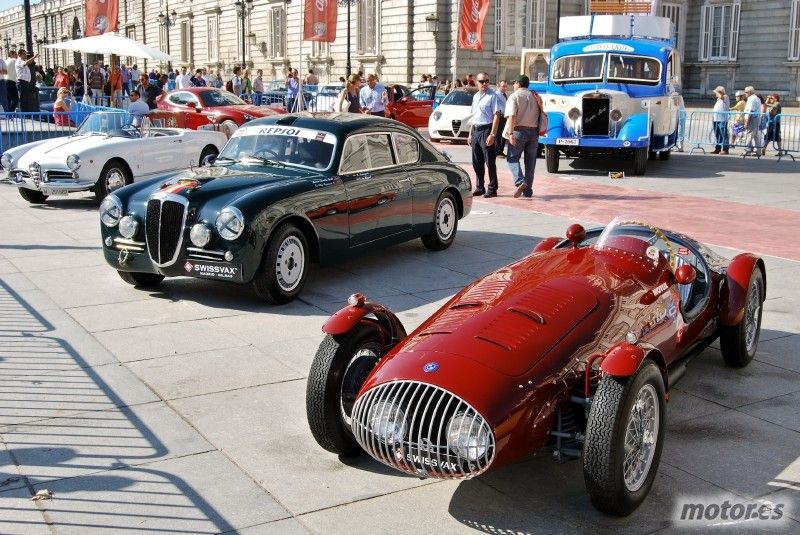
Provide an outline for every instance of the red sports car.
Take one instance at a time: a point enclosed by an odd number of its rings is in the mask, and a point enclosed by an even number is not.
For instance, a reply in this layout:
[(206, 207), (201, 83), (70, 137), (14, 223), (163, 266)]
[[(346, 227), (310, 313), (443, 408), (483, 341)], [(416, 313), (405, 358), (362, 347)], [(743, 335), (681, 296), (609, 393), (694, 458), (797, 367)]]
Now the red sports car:
[(740, 368), (748, 364), (757, 350), (767, 278), (763, 260), (747, 252), (727, 261), (691, 238), (630, 219), (618, 218), (606, 227), (587, 231), (577, 224), (567, 229), (567, 239), (547, 238), (536, 246), (531, 255), (489, 274), (465, 288), (408, 336), (395, 314), (357, 294), (323, 325), (326, 336), (315, 357), (308, 380), (307, 413), (312, 434), (323, 448), (338, 454), (368, 453), (380, 462), (418, 477), (469, 478), (520, 459), (548, 445), (557, 459), (582, 458), (585, 484), (593, 506), (614, 515), (628, 515), (644, 500), (654, 481), (664, 441), (667, 398), (671, 389), (685, 372), (688, 362), (719, 337), (724, 363)]
[(226, 90), (208, 87), (197, 87), (171, 91), (167, 95), (158, 97), (156, 101), (158, 109), (180, 112), (191, 112), (195, 114), (187, 117), (187, 128), (196, 129), (200, 126), (211, 124), (220, 125), (220, 129), (229, 137), (244, 123), (257, 118), (283, 113), (283, 111), (263, 106), (256, 106), (248, 103)]
[(431, 114), (436, 93), (436, 86), (429, 86), (412, 90), (400, 85), (394, 85), (386, 92), (389, 101), (386, 107), (386, 116), (403, 123), (413, 128), (420, 128), (427, 127), (429, 118)]

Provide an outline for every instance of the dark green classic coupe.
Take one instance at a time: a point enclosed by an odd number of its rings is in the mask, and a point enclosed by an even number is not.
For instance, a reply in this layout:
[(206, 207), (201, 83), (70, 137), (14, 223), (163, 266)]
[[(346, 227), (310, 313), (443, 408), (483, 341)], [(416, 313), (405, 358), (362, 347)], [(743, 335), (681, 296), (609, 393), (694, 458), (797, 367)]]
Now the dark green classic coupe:
[(302, 291), (310, 262), (329, 263), (363, 251), (420, 237), (425, 246), (435, 251), (447, 248), (455, 238), (459, 219), (469, 214), (472, 202), (470, 177), (414, 131), (395, 121), (357, 114), (299, 113), (259, 119), (238, 129), (212, 164), (125, 187), (106, 197), (99, 208), (105, 259), (126, 282), (139, 286), (152, 286), (171, 276), (188, 276), (251, 284), (257, 296), (276, 304), (291, 301)]

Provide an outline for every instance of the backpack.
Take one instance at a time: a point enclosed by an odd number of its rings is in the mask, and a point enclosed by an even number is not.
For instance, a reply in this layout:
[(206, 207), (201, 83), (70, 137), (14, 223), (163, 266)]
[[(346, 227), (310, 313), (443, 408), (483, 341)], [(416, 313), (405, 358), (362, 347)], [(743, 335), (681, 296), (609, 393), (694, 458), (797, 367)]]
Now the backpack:
[(225, 84), (225, 90), (231, 92), (232, 94), (233, 90), (233, 85), (232, 80), (228, 80)]
[(549, 119), (547, 114), (544, 110), (543, 101), (539, 94), (535, 91), (531, 90), (531, 92), (534, 96), (537, 102), (540, 111), (538, 129), (539, 132), (547, 132), (549, 125)]

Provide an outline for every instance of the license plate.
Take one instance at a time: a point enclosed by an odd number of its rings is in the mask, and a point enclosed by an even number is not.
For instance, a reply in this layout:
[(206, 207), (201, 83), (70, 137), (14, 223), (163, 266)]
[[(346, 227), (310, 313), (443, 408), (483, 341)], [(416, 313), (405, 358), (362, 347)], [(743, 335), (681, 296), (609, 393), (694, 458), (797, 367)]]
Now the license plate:
[(53, 196), (60, 196), (69, 194), (69, 190), (66, 188), (55, 188), (41, 187), (41, 191), (44, 195)]
[(188, 276), (207, 278), (238, 282), (243, 282), (242, 269), (242, 264), (233, 264), (209, 261), (186, 260), (184, 264), (184, 270)]
[(578, 138), (557, 138), (556, 140), (556, 144), (559, 145), (564, 145), (575, 146), (579, 145), (579, 141)]

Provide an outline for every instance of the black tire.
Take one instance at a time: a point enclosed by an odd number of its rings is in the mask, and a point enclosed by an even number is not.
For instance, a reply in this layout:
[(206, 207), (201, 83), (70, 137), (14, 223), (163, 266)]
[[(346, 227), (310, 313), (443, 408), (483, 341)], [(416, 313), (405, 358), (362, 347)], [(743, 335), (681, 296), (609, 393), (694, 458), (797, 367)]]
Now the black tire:
[(671, 155), (671, 150), (667, 150), (659, 152), (659, 159), (662, 161), (666, 161), (670, 159)]
[(327, 335), (319, 346), (310, 370), (307, 385), (306, 403), (307, 417), (312, 434), (321, 447), (336, 454), (348, 456), (359, 454), (363, 451), (355, 439), (348, 422), (356, 395), (366, 379), (382, 355), (378, 326), (368, 322), (362, 322), (345, 334), (335, 336)]
[(427, 249), (434, 251), (439, 251), (448, 248), (454, 240), (457, 232), (458, 224), (458, 208), (452, 192), (444, 191), (437, 200), (434, 212), (433, 231), (429, 234), (424, 235), (420, 238)]
[(556, 146), (546, 145), (545, 150), (546, 165), (548, 173), (557, 173), (559, 168), (559, 151)]
[(649, 151), (648, 154), (648, 160), (651, 161), (656, 160), (657, 156), (657, 153), (654, 151)]
[(151, 287), (156, 286), (162, 282), (165, 277), (160, 274), (136, 272), (130, 272), (118, 270), (117, 272), (122, 280), (131, 285), (138, 287)]
[(252, 286), (257, 296), (273, 304), (285, 304), (296, 298), (302, 290), (307, 276), (309, 257), (310, 259), (306, 237), (298, 227), (289, 223), (278, 228), (271, 238), (263, 256), (261, 267), (252, 282)]
[[(635, 374), (628, 378), (618, 378), (606, 375), (601, 379), (593, 399), (588, 419), (583, 455), (583, 467), (585, 484), (593, 506), (603, 512), (620, 516), (628, 515), (638, 507), (648, 494), (656, 474), (662, 449), (665, 424), (665, 399), (663, 379), (659, 369), (653, 361), (645, 360)], [(658, 429), (655, 438), (647, 454), (650, 459), (638, 477), (628, 481), (625, 474), (626, 438), (634, 408), (641, 396), (652, 403), (653, 412), (657, 416), (651, 424), (651, 430)], [(636, 457), (646, 444), (640, 438), (630, 452)]]
[(218, 150), (213, 146), (208, 146), (203, 149), (200, 156), (199, 163), (200, 166), (208, 165), (206, 160), (210, 157), (216, 157), (218, 154)]
[(634, 156), (634, 175), (644, 175), (646, 171), (648, 158), (649, 156), (649, 151), (647, 147), (635, 149)]
[[(757, 350), (759, 340), (762, 315), (762, 306), (764, 298), (764, 285), (763, 274), (759, 268), (755, 267), (751, 275), (746, 296), (744, 317), (737, 326), (720, 326), (720, 343), (722, 356), (726, 364), (733, 367), (744, 367), (752, 360)], [(748, 331), (752, 328), (752, 333), (748, 337)]]
[(94, 189), (96, 200), (101, 201), (110, 193), (124, 186), (132, 183), (132, 177), (126, 165), (119, 160), (112, 159), (104, 166), (96, 183)]
[(19, 193), (23, 199), (32, 204), (42, 204), (46, 202), (48, 196), (44, 194), (40, 191), (26, 188), (18, 188)]

